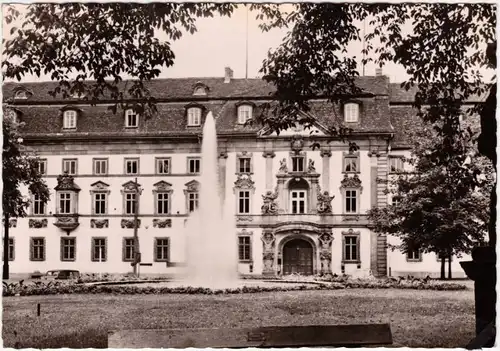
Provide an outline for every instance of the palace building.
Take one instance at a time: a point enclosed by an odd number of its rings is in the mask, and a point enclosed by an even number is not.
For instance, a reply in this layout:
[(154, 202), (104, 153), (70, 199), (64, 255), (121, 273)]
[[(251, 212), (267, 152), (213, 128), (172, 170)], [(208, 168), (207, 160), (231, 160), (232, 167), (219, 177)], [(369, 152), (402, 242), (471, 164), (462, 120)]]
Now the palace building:
[[(363, 92), (338, 107), (322, 99), (313, 100), (308, 114), (316, 120), (311, 130), (298, 127), (277, 134), (265, 127), (245, 124), (268, 100), (273, 88), (261, 79), (235, 79), (228, 67), (223, 78), (158, 79), (147, 84), (157, 102), (157, 113), (147, 119), (130, 109), (118, 109), (115, 114), (108, 108), (113, 103), (104, 101), (94, 106), (77, 97), (64, 100), (49, 95), (56, 83), (5, 83), (3, 89), (5, 114), (23, 123), (20, 129), (26, 146), (41, 158), (39, 166), (51, 191), (51, 199), (46, 205), (27, 192), (32, 201), (27, 218), (10, 219), (9, 261), (12, 275), (60, 269), (74, 269), (83, 272), (127, 273), (132, 271), (135, 217), (137, 222), (142, 263), (151, 263), (140, 268), (141, 274), (174, 274), (179, 272), (185, 260), (186, 244), (184, 229), (189, 214), (197, 208), (200, 171), (204, 165), (200, 157), (202, 130), (205, 116), (211, 111), (216, 121), (218, 148), (219, 188), (223, 198), (234, 204), (240, 273), (247, 275), (269, 275), (343, 273), (359, 276), (413, 275), (439, 277), (440, 265), (436, 255), (416, 251), (405, 254), (387, 248), (389, 237), (372, 232), (366, 213), (371, 207), (388, 205), (393, 201), (385, 192), (388, 176), (404, 167), (401, 156), (409, 156), (409, 141), (405, 132), (419, 121), (412, 107), (412, 95), (382, 74), (360, 77), (357, 83)], [(357, 152), (349, 152), (348, 144), (329, 134), (329, 128), (335, 122), (353, 129), (351, 139), (360, 147)], [(451, 263), (454, 278), (463, 276), (457, 257)], [(320, 143), (319, 150), (310, 147), (312, 141)]]

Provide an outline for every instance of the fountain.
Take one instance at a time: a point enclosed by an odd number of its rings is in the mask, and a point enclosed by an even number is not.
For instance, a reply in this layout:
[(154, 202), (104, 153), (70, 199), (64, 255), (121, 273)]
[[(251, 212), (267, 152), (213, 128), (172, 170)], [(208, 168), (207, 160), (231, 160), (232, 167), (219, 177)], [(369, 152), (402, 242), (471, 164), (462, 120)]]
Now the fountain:
[(202, 167), (200, 181), (199, 209), (191, 214), (186, 224), (187, 252), (187, 263), (186, 276), (182, 280), (184, 284), (191, 286), (198, 286), (212, 288), (227, 288), (239, 285), (237, 266), (238, 262), (237, 253), (237, 241), (235, 217), (233, 207), (230, 203), (221, 198), (219, 188), (218, 158), (216, 128), (212, 112), (208, 112), (203, 129), (202, 154)]

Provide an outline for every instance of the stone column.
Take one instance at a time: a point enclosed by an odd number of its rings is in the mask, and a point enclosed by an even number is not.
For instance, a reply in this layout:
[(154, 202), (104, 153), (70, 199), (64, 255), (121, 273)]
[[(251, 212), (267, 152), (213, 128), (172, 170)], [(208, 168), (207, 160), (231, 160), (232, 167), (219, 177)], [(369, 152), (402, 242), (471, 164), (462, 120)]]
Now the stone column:
[(320, 155), (322, 158), (322, 185), (323, 191), (330, 191), (329, 187), (330, 173), (330, 159), (332, 155), (331, 151), (326, 149), (322, 149), (320, 153)]
[(288, 211), (287, 194), (286, 195), (285, 188), (286, 174), (280, 175), (279, 173), (277, 176), (277, 183), (278, 199), (278, 203), (279, 213), (289, 212)]
[(265, 171), (266, 169), (266, 176), (265, 180), (266, 184), (266, 190), (268, 191), (272, 191), (273, 185), (273, 159), (275, 155), (274, 151), (263, 151), (263, 156), (266, 160)]
[(224, 151), (219, 153), (219, 192), (222, 204), (224, 204), (226, 192), (226, 163), (228, 156), (227, 152)]
[(319, 178), (319, 174), (314, 174), (316, 175), (311, 175), (310, 182), (311, 186), (310, 193), (309, 207), (310, 206), (308, 213), (317, 213), (317, 198), (318, 192)]

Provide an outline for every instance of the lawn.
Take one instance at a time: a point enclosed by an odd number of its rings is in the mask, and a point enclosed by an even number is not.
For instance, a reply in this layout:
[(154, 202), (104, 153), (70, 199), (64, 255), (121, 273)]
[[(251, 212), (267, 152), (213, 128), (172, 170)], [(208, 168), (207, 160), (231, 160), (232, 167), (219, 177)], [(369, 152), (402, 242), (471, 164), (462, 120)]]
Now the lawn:
[[(344, 289), (346, 290), (280, 292), (232, 295), (67, 295), (8, 297), (3, 299), (3, 338), (5, 347), (28, 348), (107, 348), (107, 332), (111, 330), (136, 329), (283, 326), (294, 325), (390, 323), (395, 347), (464, 347), (474, 336), (474, 309), (473, 290), (456, 291), (403, 290), (391, 289)], [(41, 303), (41, 316), (37, 317), (37, 303)]]

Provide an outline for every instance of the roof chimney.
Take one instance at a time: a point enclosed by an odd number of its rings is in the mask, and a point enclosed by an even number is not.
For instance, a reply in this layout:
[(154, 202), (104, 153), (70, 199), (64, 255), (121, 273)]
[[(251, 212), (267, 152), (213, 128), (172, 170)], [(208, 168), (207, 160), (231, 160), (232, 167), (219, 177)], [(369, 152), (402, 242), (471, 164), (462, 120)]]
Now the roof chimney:
[(233, 70), (229, 67), (225, 67), (225, 76), (224, 83), (230, 83), (230, 82), (233, 77)]
[(375, 69), (375, 75), (378, 76), (382, 76), (383, 74), (382, 68), (380, 67), (379, 67)]

